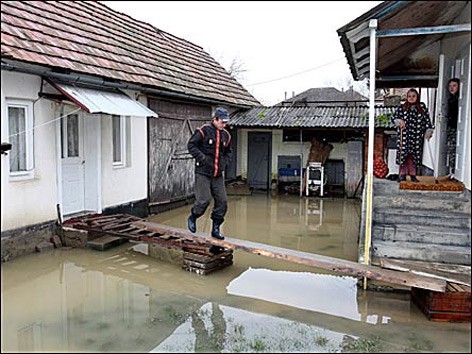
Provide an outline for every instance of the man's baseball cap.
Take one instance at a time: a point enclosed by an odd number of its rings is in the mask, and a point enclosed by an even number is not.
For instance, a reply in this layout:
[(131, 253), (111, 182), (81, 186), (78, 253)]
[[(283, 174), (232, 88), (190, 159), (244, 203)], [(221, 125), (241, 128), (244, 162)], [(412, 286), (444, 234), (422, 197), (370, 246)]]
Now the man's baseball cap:
[(227, 110), (221, 107), (218, 107), (215, 112), (214, 118), (219, 118), (219, 119), (226, 123), (229, 121), (229, 115)]

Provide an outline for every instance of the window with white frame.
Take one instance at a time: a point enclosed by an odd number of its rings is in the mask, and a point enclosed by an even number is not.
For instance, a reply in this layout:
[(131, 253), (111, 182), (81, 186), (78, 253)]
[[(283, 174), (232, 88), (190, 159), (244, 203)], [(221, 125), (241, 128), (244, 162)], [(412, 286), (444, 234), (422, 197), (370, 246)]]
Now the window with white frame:
[(119, 167), (126, 166), (126, 153), (127, 149), (126, 144), (127, 131), (126, 126), (126, 120), (124, 116), (112, 115), (112, 123), (113, 145), (113, 166)]
[(33, 104), (31, 101), (15, 100), (7, 100), (8, 129), (9, 141), (12, 145), (12, 147), (9, 153), (10, 171), (10, 176), (15, 177), (24, 178), (33, 177), (34, 160), (33, 121)]

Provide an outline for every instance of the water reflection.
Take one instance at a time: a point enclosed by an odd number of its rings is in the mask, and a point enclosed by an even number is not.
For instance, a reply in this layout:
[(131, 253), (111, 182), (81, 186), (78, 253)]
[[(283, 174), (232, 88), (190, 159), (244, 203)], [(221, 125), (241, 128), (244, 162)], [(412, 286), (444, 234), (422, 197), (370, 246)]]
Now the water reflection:
[[(348, 352), (368, 350), (402, 352), (408, 351), (439, 352), (443, 351), (470, 352), (470, 324), (432, 323), (411, 303), (409, 294), (365, 292), (355, 287), (353, 278), (340, 276), (301, 265), (235, 251), (235, 264), (205, 277), (181, 269), (178, 265), (150, 257), (146, 246), (125, 244), (105, 252), (76, 249), (61, 249), (14, 259), (2, 265), (2, 352), (193, 352), (197, 351), (248, 352)], [(348, 259), (355, 259), (358, 221), (358, 205), (352, 201), (326, 199), (307, 208), (307, 200), (296, 198), (281, 199), (257, 196), (230, 199), (230, 215), (225, 226), (230, 236)], [(184, 228), (188, 206), (149, 218), (154, 221)]]
[(357, 280), (352, 277), (344, 277), (325, 274), (317, 274), (302, 272), (273, 271), (266, 269), (249, 269), (237, 278), (231, 281), (227, 288), (228, 294), (249, 297), (295, 307), (307, 310), (320, 312), (336, 316), (348, 318), (355, 320), (360, 320), (361, 316), (357, 308)]
[[(331, 331), (315, 326), (266, 315), (247, 311), (232, 307), (218, 305), (214, 303), (208, 303), (194, 313), (191, 318), (174, 331), (168, 338), (155, 348), (151, 352), (240, 352), (333, 352), (340, 351), (345, 335)], [(194, 315), (199, 317), (199, 325), (195, 327)]]

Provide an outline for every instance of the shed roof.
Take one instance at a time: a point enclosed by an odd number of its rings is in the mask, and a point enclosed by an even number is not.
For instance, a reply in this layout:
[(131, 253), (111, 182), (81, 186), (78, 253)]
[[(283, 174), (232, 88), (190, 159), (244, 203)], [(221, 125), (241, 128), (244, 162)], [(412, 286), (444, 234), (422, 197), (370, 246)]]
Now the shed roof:
[(368, 98), (355, 91), (352, 87), (345, 91), (341, 91), (333, 87), (321, 87), (317, 88), (311, 88), (289, 99), (287, 99), (277, 105), (291, 103), (315, 103), (327, 105), (331, 105), (340, 106), (340, 102), (346, 103), (344, 105), (349, 105), (353, 103), (362, 102), (368, 102)]
[(16, 71), (21, 63), (36, 64), (64, 73), (77, 73), (101, 77), (109, 81), (138, 84), (144, 87), (158, 88), (170, 93), (174, 92), (196, 98), (203, 98), (244, 107), (259, 105), (258, 101), (214, 59), (199, 46), (166, 32), (160, 30), (149, 24), (115, 11), (97, 1), (2, 1), (1, 22), (1, 46), (2, 68), (13, 68), (12, 63), (16, 65)]
[(370, 61), (369, 21), (376, 18), (378, 22), (377, 34), (376, 87), (437, 87), (439, 66), (438, 61), (440, 51), (439, 40), (445, 36), (470, 36), (470, 1), (385, 1), (337, 30), (344, 51), (354, 80), (361, 80), (369, 77)]
[[(245, 112), (238, 112), (232, 115), (230, 119), (230, 125), (238, 127), (254, 127), (277, 128), (368, 128), (369, 122), (369, 107), (365, 105), (348, 107), (344, 106), (289, 106), (255, 107)], [(376, 125), (375, 126), (379, 128), (394, 128), (389, 118), (394, 114), (395, 106), (380, 106), (375, 106)]]

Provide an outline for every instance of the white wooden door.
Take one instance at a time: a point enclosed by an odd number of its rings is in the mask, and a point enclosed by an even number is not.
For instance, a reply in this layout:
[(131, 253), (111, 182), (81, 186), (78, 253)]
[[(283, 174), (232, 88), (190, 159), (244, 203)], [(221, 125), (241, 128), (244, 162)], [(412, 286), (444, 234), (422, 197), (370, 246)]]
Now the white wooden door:
[[(444, 54), (440, 54), (439, 61), (439, 74), (438, 87), (436, 93), (436, 102), (434, 122), (435, 130), (433, 138), (435, 148), (433, 148), (431, 142), (425, 139), (423, 152), (425, 160), (430, 162), (431, 166), (434, 171), (434, 175), (437, 179), (438, 176), (444, 176), (448, 174), (447, 159), (447, 151), (446, 147), (447, 137), (447, 123), (445, 115), (447, 100), (446, 96), (447, 92), (446, 88), (448, 77), (448, 67), (446, 63)], [(433, 161), (430, 161), (431, 150), (435, 151), (434, 156), (432, 156)]]
[(459, 105), (458, 110), (457, 132), (456, 145), (456, 163), (454, 175), (455, 178), (460, 181), (464, 181), (465, 156), (467, 124), (467, 98), (470, 93), (466, 92), (470, 86), (468, 81), (470, 78), (469, 68), (470, 56), (470, 45), (461, 51), (455, 63), (455, 77), (460, 79)]
[(62, 182), (62, 211), (63, 215), (68, 215), (79, 212), (84, 210), (85, 197), (84, 178), (84, 168), (83, 125), (83, 119), (81, 115), (77, 114), (70, 114), (62, 119), (61, 126)]

